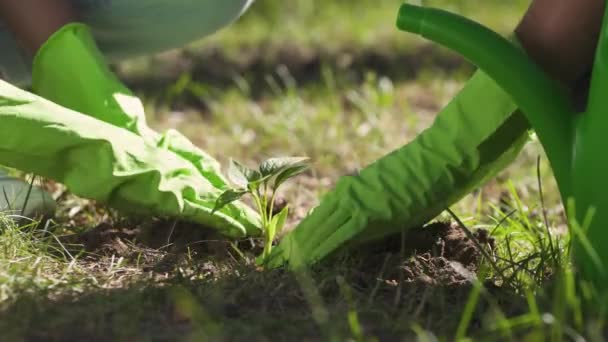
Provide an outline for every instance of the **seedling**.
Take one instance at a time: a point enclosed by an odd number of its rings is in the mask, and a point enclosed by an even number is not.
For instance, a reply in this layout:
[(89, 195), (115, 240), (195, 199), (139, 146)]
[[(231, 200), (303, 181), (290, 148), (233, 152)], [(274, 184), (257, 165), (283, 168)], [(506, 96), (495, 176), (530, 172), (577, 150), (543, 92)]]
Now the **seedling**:
[(248, 194), (251, 196), (261, 218), (261, 223), (264, 236), (264, 248), (261, 258), (262, 263), (270, 255), (275, 237), (283, 231), (290, 208), (286, 205), (278, 214), (274, 214), (276, 196), (280, 187), (288, 180), (306, 171), (309, 167), (309, 159), (304, 157), (284, 157), (282, 158), (271, 158), (261, 163), (256, 171), (232, 159), (228, 172), (228, 177), (235, 187), (227, 190), (217, 199), (213, 212), (218, 210)]

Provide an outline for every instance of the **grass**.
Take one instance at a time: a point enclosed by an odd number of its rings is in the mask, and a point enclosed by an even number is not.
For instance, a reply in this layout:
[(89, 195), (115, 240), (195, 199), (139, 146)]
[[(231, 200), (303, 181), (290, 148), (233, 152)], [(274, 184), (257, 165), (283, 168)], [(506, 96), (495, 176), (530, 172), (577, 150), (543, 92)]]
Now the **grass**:
[[(35, 224), (19, 226), (3, 220), (0, 238), (0, 332), (6, 341), (37, 340), (288, 340), (422, 340), (602, 340), (606, 333), (604, 298), (576, 280), (568, 258), (569, 238), (556, 186), (539, 144), (532, 140), (515, 164), (452, 208), (455, 218), (447, 213), (438, 219), (454, 223), (432, 225), (424, 230), (374, 243), (361, 250), (339, 255), (303, 273), (258, 270), (254, 259), (261, 251), (260, 240), (227, 241), (203, 228), (157, 218), (128, 218), (95, 203), (72, 196), (60, 184), (46, 184), (59, 199), (59, 215), (41, 229)], [(181, 50), (117, 65), (117, 71), (146, 101), (149, 120), (159, 131), (174, 126), (226, 165), (231, 157), (252, 166), (269, 157), (281, 155), (308, 155), (314, 162), (311, 173), (286, 185), (281, 195), (293, 210), (288, 223), (292, 228), (342, 175), (349, 174), (411, 139), (431, 123), (436, 112), (455, 94), (473, 69), (459, 58), (394, 30), (393, 23), (399, 1), (313, 1), (295, 0), (281, 6), (279, 1), (259, 1), (241, 22), (206, 41)], [(455, 1), (423, 1), (428, 4), (446, 4), (505, 33), (514, 26), (527, 1)], [(474, 236), (475, 244), (463, 232)]]

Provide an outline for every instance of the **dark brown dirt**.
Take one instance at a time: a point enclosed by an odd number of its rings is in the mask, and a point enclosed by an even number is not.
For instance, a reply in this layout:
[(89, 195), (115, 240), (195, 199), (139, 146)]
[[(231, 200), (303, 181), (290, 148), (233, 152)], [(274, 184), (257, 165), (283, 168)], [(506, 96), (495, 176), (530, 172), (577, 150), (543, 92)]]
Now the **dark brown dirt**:
[[(470, 282), (475, 277), (482, 255), (474, 241), (470, 240), (461, 228), (456, 224), (437, 222), (424, 227), (412, 230), (406, 234), (402, 251), (400, 235), (390, 237), (382, 241), (365, 246), (366, 253), (362, 253), (368, 261), (362, 269), (368, 268), (376, 270), (384, 261), (386, 268), (386, 277), (392, 279), (399, 279), (407, 283), (418, 283), (436, 286), (459, 286)], [(494, 241), (486, 230), (479, 230), (473, 234), (479, 245), (490, 250), (494, 248)]]
[(121, 255), (129, 249), (127, 245), (131, 240), (135, 239), (140, 231), (139, 229), (120, 228), (116, 228), (111, 225), (106, 223), (103, 223), (98, 226), (90, 230), (67, 239), (71, 239), (72, 245), (81, 246), (88, 252), (92, 252), (104, 254), (116, 254)]
[[(442, 222), (438, 222), (411, 231), (405, 236), (403, 251), (401, 247), (401, 236), (394, 236), (366, 246), (365, 252), (359, 253), (364, 260), (358, 268), (363, 272), (369, 269), (370, 273), (376, 272), (386, 256), (391, 255), (387, 271), (388, 277), (411, 283), (419, 283), (437, 286), (449, 286), (462, 285), (469, 282), (474, 278), (482, 255), (475, 242), (470, 240), (458, 225)], [(133, 225), (120, 225), (103, 223), (86, 232), (64, 236), (62, 242), (70, 246), (72, 250), (82, 249), (92, 256), (110, 256), (133, 257), (147, 251), (156, 255), (160, 250), (164, 255), (160, 263), (169, 265), (179, 259), (185, 253), (216, 258), (234, 257), (230, 253), (230, 243), (210, 230), (188, 224), (160, 220), (139, 225), (135, 228), (125, 228)], [(478, 230), (474, 235), (479, 245), (490, 250), (494, 248), (494, 242), (486, 230)], [(244, 240), (236, 243), (240, 250), (255, 253), (259, 252), (260, 246), (255, 240)]]
[[(6, 324), (18, 337), (24, 330), (31, 340), (113, 340), (142, 335), (144, 340), (179, 340), (202, 333), (208, 334), (208, 340), (242, 340), (251, 336), (267, 336), (267, 340), (283, 340), (297, 335), (303, 340), (322, 340), (334, 331), (344, 334), (350, 331), (345, 317), (354, 306), (366, 334), (385, 340), (396, 340), (412, 334), (408, 322), (417, 322), (419, 317), (426, 317), (425, 328), (438, 332), (453, 332), (457, 323), (450, 315), (463, 307), (480, 261), (480, 253), (458, 226), (447, 223), (435, 223), (409, 232), (405, 239), (405, 249), (401, 249), (401, 235), (359, 249), (360, 253), (349, 253), (345, 260), (328, 260), (309, 271), (309, 280), (285, 270), (261, 271), (237, 256), (230, 254), (231, 248), (226, 241), (212, 235), (206, 229), (172, 221), (155, 220), (147, 223), (140, 223), (135, 229), (119, 228), (134, 226), (126, 223), (101, 224), (88, 232), (73, 234), (70, 238), (75, 246), (79, 245), (91, 255), (85, 259), (92, 271), (105, 272), (104, 263), (97, 262), (111, 255), (124, 256), (127, 262), (142, 253), (138, 260), (141, 277), (127, 275), (115, 285), (82, 293), (74, 293), (52, 299), (26, 296), (8, 310), (15, 317), (30, 317), (29, 322), (21, 322), (19, 326)], [(248, 256), (260, 254), (255, 243), (245, 240), (238, 243), (238, 248)], [(312, 313), (322, 309), (332, 318), (323, 323), (316, 323)], [(483, 231), (474, 234), (481, 245), (492, 246), (492, 239)], [(322, 303), (311, 304), (306, 298), (307, 291), (317, 292)], [(480, 324), (487, 307), (480, 304), (477, 312), (473, 327)], [(0, 312), (0, 328), (3, 316)]]
[(124, 257), (131, 256), (135, 253), (139, 253), (143, 250), (178, 255), (186, 253), (206, 255), (217, 257), (227, 257), (227, 251), (230, 247), (230, 243), (235, 243), (239, 249), (247, 251), (260, 248), (255, 242), (248, 239), (236, 242), (230, 241), (209, 229), (188, 223), (165, 220), (155, 220), (147, 222), (141, 222), (135, 225), (131, 222), (119, 223), (101, 223), (91, 230), (59, 237), (72, 250), (84, 251), (90, 255), (101, 256), (109, 256), (114, 255)]
[(480, 254), (473, 241), (467, 238), (466, 234), (455, 224), (439, 222), (428, 225), (420, 229), (416, 229), (406, 235), (405, 244), (406, 249), (419, 253), (430, 253), (436, 256), (459, 262), (465, 265), (477, 264)]

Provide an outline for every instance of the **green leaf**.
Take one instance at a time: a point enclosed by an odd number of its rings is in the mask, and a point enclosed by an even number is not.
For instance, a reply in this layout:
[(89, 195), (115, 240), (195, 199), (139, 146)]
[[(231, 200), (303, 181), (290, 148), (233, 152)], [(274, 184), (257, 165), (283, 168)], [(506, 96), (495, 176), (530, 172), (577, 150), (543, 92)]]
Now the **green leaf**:
[(230, 189), (221, 194), (216, 201), (213, 209), (212, 214), (221, 209), (227, 205), (233, 202), (238, 200), (249, 192), (247, 190), (237, 189)]
[(276, 226), (276, 230), (275, 234), (280, 234), (282, 231), (287, 220), (287, 219), (289, 212), (289, 207), (285, 206), (281, 211), (280, 213), (276, 215), (273, 219), (275, 218), (277, 219)]
[(274, 239), (276, 235), (277, 229), (278, 216), (274, 216), (270, 221), (267, 227), (266, 228), (266, 232), (267, 236), (266, 243), (272, 244), (272, 242)]
[(228, 171), (228, 176), (229, 180), (239, 187), (246, 188), (249, 183), (258, 181), (261, 177), (261, 175), (258, 171), (251, 169), (244, 165), (236, 161), (231, 159), (230, 164)]
[(276, 178), (274, 184), (274, 190), (276, 191), (283, 183), (289, 179), (294, 177), (308, 170), (309, 169), (309, 165), (306, 164), (302, 165), (294, 166), (286, 168), (279, 173)]
[(267, 239), (267, 243), (272, 243), (278, 233), (279, 235), (283, 229), (286, 222), (288, 216), (289, 210), (288, 206), (284, 207), (278, 215), (274, 215), (266, 228)]
[(266, 262), (266, 259), (265, 259), (263, 254), (258, 256), (255, 259), (255, 265), (258, 266), (264, 266)]
[(263, 162), (260, 166), (260, 173), (264, 176), (272, 176), (276, 175), (282, 171), (287, 168), (299, 166), (304, 165), (310, 160), (306, 157), (281, 157), (279, 158), (271, 158)]

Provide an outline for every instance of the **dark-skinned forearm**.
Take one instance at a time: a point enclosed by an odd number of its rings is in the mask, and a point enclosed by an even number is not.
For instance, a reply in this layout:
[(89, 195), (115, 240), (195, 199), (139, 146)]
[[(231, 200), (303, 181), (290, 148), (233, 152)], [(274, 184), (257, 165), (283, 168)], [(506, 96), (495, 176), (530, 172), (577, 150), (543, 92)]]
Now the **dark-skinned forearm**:
[(0, 18), (7, 24), (9, 28), (15, 35), (22, 46), (30, 53), (34, 55), (39, 48), (53, 33), (66, 24), (75, 21), (76, 17), (76, 13), (68, 0), (0, 0)]
[(603, 17), (605, 0), (534, 0), (525, 16), (516, 31), (519, 40), (529, 55), (554, 78), (570, 86), (588, 71), (593, 63), (594, 55)]

